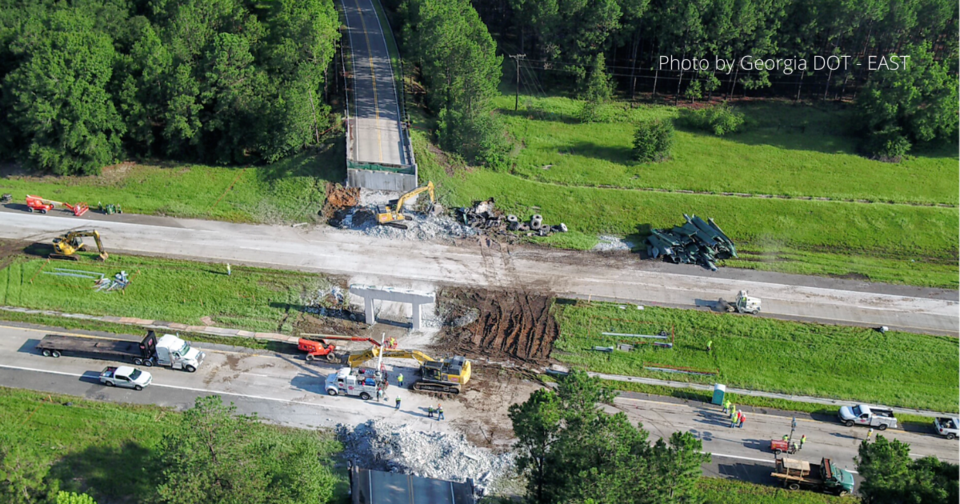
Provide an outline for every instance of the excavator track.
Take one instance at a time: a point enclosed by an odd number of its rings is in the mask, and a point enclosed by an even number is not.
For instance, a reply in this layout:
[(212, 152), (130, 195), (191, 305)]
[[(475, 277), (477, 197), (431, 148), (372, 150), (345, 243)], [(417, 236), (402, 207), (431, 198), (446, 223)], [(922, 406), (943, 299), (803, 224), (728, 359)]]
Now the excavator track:
[(460, 387), (453, 385), (448, 385), (437, 383), (419, 381), (413, 384), (413, 389), (416, 391), (426, 392), (447, 393), (456, 395), (460, 393)]

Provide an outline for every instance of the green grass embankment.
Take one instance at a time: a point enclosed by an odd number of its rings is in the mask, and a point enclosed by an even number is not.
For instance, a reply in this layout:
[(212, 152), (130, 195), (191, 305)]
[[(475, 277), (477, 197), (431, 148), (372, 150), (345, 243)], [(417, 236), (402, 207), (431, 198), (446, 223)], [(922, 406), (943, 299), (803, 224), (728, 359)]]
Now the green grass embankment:
[(522, 97), (520, 112), (513, 112), (514, 97), (503, 95), (495, 100), (511, 134), (524, 145), (514, 160), (513, 173), (529, 179), (573, 186), (597, 186), (759, 194), (893, 202), (958, 205), (958, 185), (944, 182), (956, 179), (957, 148), (940, 147), (909, 156), (899, 164), (881, 162), (858, 155), (854, 138), (847, 136), (845, 125), (849, 111), (830, 106), (797, 105), (775, 102), (760, 102), (736, 106), (746, 119), (742, 132), (719, 137), (678, 127), (670, 159), (664, 162), (637, 164), (631, 158), (633, 123), (648, 119), (676, 119), (683, 111), (673, 106), (640, 106), (635, 109), (620, 101), (607, 106), (609, 122), (581, 123), (577, 118), (582, 101), (560, 97)]
[(120, 204), (126, 213), (132, 213), (256, 223), (307, 222), (315, 219), (324, 201), (325, 183), (329, 181), (340, 182), (344, 178), (342, 142), (331, 141), (320, 155), (302, 154), (272, 165), (251, 167), (219, 167), (199, 165), (158, 165), (126, 163), (105, 168), (101, 176), (40, 177), (22, 174), (0, 177), (0, 192), (13, 194), (13, 203), (23, 204), (28, 194), (68, 203), (87, 202), (95, 212), (98, 202)]
[[(247, 267), (233, 265), (230, 277), (223, 265), (124, 255), (113, 256), (105, 263), (93, 261), (90, 254), (84, 254), (84, 260), (78, 262), (50, 261), (21, 255), (0, 272), (0, 304), (5, 305), (95, 315), (109, 315), (176, 322), (194, 325), (207, 325), (201, 319), (208, 316), (217, 326), (259, 331), (289, 333), (304, 303), (317, 302), (317, 291), (329, 289), (331, 285), (322, 275), (298, 272)], [(109, 278), (122, 270), (126, 271), (131, 282), (124, 292), (95, 292), (92, 279), (44, 274), (56, 272), (56, 267), (102, 273)]]
[[(723, 383), (731, 387), (818, 397), (856, 400), (894, 406), (950, 412), (957, 412), (960, 389), (956, 374), (960, 364), (957, 339), (893, 331), (883, 334), (868, 329), (795, 322), (686, 310), (650, 307), (640, 310), (630, 304), (622, 311), (617, 304), (595, 303), (588, 305), (557, 305), (554, 309), (562, 331), (552, 356), (564, 363), (603, 373), (706, 383)], [(656, 334), (662, 331), (675, 332), (674, 349), (655, 348), (650, 345), (639, 345), (634, 351), (607, 353), (592, 351), (593, 346), (613, 346), (622, 341), (635, 343), (643, 339), (605, 336), (600, 333)], [(644, 370), (645, 365), (657, 364), (719, 372), (715, 378)], [(781, 409), (796, 409), (767, 400), (763, 406)], [(713, 352), (706, 351), (708, 341), (713, 341)]]
[[(85, 492), (101, 502), (137, 502), (154, 493), (152, 486), (163, 467), (156, 467), (155, 456), (164, 434), (179, 421), (179, 414), (169, 409), (152, 406), (117, 404), (87, 400), (76, 397), (0, 387), (0, 443), (10, 450), (8, 463), (17, 464), (25, 473), (36, 477), (48, 485), (55, 483), (63, 490)], [(277, 428), (281, 435), (301, 435), (302, 431)], [(345, 486), (342, 480), (338, 486), (338, 493), (345, 494)]]

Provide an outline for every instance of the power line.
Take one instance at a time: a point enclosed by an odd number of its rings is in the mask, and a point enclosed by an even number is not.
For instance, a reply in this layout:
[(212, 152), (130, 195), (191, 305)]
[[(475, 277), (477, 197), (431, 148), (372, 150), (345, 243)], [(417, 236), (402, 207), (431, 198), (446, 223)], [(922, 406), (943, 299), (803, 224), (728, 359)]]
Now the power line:
[(520, 84), (520, 62), (527, 56), (524, 54), (516, 54), (508, 56), (516, 61), (516, 80), (515, 105), (515, 111), (519, 110), (518, 109), (519, 92)]

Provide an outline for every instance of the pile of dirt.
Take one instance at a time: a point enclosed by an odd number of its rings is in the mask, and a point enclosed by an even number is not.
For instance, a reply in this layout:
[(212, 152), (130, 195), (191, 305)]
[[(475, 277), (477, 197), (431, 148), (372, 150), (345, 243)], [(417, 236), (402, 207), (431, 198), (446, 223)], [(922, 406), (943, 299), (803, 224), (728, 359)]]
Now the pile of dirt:
[(326, 200), (320, 214), (327, 219), (333, 218), (338, 211), (345, 210), (357, 206), (360, 201), (360, 188), (356, 187), (347, 188), (339, 184), (335, 184), (328, 182), (326, 186)]
[(447, 306), (443, 339), (452, 350), (461, 355), (486, 357), (492, 360), (505, 359), (524, 365), (547, 366), (554, 342), (559, 335), (559, 326), (550, 312), (552, 302), (550, 296), (514, 291), (470, 291), (452, 289), (440, 292), (441, 302)]

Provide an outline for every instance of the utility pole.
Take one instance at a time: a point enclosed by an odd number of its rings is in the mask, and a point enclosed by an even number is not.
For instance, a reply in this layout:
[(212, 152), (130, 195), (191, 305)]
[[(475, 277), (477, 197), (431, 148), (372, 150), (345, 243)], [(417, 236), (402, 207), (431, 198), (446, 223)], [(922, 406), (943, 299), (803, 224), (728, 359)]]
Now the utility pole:
[(515, 111), (518, 111), (519, 93), (520, 65), (520, 61), (525, 58), (525, 54), (518, 54), (514, 55), (510, 55), (509, 58), (515, 59), (516, 63), (516, 81), (515, 104)]

